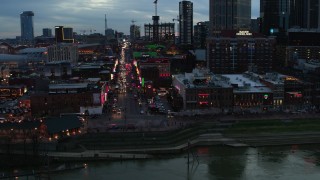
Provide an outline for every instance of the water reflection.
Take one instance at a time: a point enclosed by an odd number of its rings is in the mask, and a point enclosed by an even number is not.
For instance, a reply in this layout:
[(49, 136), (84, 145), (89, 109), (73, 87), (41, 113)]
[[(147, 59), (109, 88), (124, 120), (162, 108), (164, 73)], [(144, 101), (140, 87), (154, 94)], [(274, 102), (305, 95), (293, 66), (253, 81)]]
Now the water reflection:
[(211, 148), (209, 153), (211, 154), (209, 166), (209, 174), (210, 174), (209, 178), (214, 177), (217, 179), (233, 179), (242, 177), (243, 172), (246, 164), (246, 155), (247, 149), (245, 148)]
[(268, 180), (272, 179), (287, 180), (287, 179), (294, 180), (308, 179), (309, 180), (318, 180), (320, 176), (320, 168), (319, 163), (320, 155), (319, 146), (295, 146), (244, 148), (218, 147), (206, 147), (196, 148), (191, 152), (195, 155), (190, 155), (190, 162), (188, 167), (187, 154), (176, 155), (166, 159), (159, 159), (127, 161), (103, 162), (89, 162), (87, 168), (73, 171), (67, 171), (52, 175), (51, 179), (67, 180), (72, 179), (83, 180), (98, 180), (103, 179), (114, 180), (141, 179), (164, 180), (205, 180), (209, 179), (226, 180)]

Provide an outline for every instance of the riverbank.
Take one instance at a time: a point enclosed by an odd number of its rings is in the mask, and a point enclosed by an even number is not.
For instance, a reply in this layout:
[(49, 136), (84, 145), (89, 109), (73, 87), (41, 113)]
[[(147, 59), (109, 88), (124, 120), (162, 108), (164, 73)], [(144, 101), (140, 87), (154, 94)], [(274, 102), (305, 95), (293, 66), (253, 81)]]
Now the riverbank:
[(236, 148), (241, 147), (275, 146), (291, 145), (314, 144), (320, 144), (320, 132), (306, 133), (290, 133), (268, 134), (261, 134), (256, 136), (246, 135), (239, 135), (225, 136), (221, 134), (201, 134), (196, 138), (188, 141), (176, 146), (170, 147), (138, 148), (116, 149), (94, 150), (88, 150), (81, 152), (68, 152), (58, 153), (56, 152), (48, 154), (51, 157), (56, 161), (60, 162), (77, 161), (85, 162), (86, 161), (109, 160), (131, 160), (144, 159), (164, 157), (164, 155), (175, 154), (179, 154), (185, 152), (190, 148), (196, 148), (206, 146), (227, 146)]
[(320, 123), (319, 118), (309, 119), (299, 119), (287, 118), (285, 119), (261, 119), (257, 120), (251, 119), (241, 120), (237, 119), (221, 120), (213, 122), (200, 122), (178, 129), (169, 131), (125, 132), (91, 133), (76, 137), (64, 139), (57, 144), (57, 151), (41, 152), (43, 156), (45, 154), (57, 161), (77, 161), (106, 160), (144, 159), (153, 158), (163, 155), (181, 153), (192, 147), (207, 146), (255, 147), (260, 146), (271, 146), (305, 144), (320, 144)]

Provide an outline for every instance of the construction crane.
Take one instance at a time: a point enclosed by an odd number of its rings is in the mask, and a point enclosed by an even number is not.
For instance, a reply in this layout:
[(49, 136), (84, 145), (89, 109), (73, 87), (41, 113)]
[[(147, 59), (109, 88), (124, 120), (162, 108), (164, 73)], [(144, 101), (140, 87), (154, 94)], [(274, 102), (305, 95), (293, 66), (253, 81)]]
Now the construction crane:
[(94, 31), (95, 32), (97, 31), (94, 29), (80, 29), (82, 30), (78, 30), (84, 35), (88, 35), (85, 33), (89, 32), (91, 35)]
[(180, 22), (179, 16), (176, 17), (178, 18), (173, 18), (172, 20), (174, 23), (175, 20), (179, 22)]
[(153, 3), (155, 4), (155, 16), (157, 16), (157, 1), (159, 0), (155, 0)]

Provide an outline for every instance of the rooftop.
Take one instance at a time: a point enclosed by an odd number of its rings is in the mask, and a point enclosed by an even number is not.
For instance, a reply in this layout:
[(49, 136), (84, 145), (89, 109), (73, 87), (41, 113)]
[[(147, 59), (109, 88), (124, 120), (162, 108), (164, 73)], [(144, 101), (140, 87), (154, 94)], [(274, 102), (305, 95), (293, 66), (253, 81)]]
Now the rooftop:
[(20, 49), (19, 54), (23, 54), (36, 53), (43, 53), (47, 51), (47, 49), (45, 48), (26, 48), (21, 50)]
[(86, 88), (88, 87), (88, 83), (74, 83), (70, 84), (51, 84), (49, 85), (49, 89), (75, 89)]
[(234, 92), (237, 93), (246, 93), (250, 92), (263, 93), (271, 93), (272, 91), (271, 89), (267, 87), (263, 84), (257, 79), (249, 79), (251, 78), (244, 74), (224, 74), (220, 76), (222, 76), (227, 78), (227, 82), (231, 84), (234, 88)]
[(214, 87), (222, 87), (226, 88), (231, 87), (231, 85), (217, 78), (217, 76), (216, 76), (211, 73), (209, 73), (207, 69), (194, 69), (192, 73), (189, 73), (174, 75), (175, 79), (186, 86), (188, 88), (195, 88)]
[(27, 60), (27, 56), (23, 55), (19, 55), (5, 54), (0, 54), (0, 61), (25, 61)]

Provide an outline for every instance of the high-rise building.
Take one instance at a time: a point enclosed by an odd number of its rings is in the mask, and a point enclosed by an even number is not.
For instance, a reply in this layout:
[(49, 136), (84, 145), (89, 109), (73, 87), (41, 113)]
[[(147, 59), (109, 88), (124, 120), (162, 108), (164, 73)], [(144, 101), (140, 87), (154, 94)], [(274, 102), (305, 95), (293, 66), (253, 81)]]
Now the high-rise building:
[(64, 40), (67, 41), (65, 40), (72, 42), (74, 41), (73, 34), (73, 28), (69, 27), (64, 27), (63, 30)]
[(262, 22), (263, 26), (262, 31), (264, 34), (269, 35), (274, 34), (280, 32), (286, 32), (289, 27), (289, 18), (291, 13), (290, 8), (291, 10), (290, 1), (292, 0), (260, 0), (260, 17), (262, 18)]
[(291, 0), (290, 3), (291, 7), (290, 18), (290, 26), (291, 28), (296, 26), (297, 27), (303, 28), (312, 29), (320, 28), (320, 18), (319, 20), (320, 14), (320, 0)]
[[(158, 42), (159, 41), (174, 41), (175, 37), (174, 23), (160, 23), (162, 24), (157, 24), (156, 26), (153, 24), (145, 24), (144, 26), (145, 36), (145, 40), (150, 41)], [(155, 35), (154, 31), (159, 32)]]
[(263, 26), (262, 30), (264, 34), (268, 35), (273, 34), (279, 32), (286, 32), (290, 28), (302, 28), (313, 29), (320, 28), (320, 0), (260, 0), (260, 15), (262, 19), (262, 26)]
[(43, 31), (43, 37), (52, 37), (52, 29), (50, 28), (44, 28)]
[(24, 12), (20, 14), (21, 28), (21, 40), (24, 41), (30, 42), (34, 40), (34, 32), (33, 19), (34, 13), (31, 11), (24, 11)]
[(272, 37), (266, 38), (264, 35), (245, 30), (243, 31), (225, 30), (221, 32), (220, 37), (211, 37), (207, 39), (207, 66), (211, 72), (218, 74), (231, 73), (243, 73), (253, 67), (258, 73), (263, 73), (271, 71), (273, 67), (273, 60), (275, 45), (276, 40)]
[(115, 30), (111, 29), (112, 28), (109, 28), (105, 29), (105, 34), (107, 42), (108, 41), (112, 39), (115, 39), (116, 37), (116, 35)]
[(73, 28), (60, 26), (56, 26), (55, 29), (55, 33), (56, 43), (72, 43), (74, 42), (73, 33)]
[(135, 40), (139, 39), (141, 35), (140, 32), (140, 26), (138, 26), (134, 24), (133, 23), (130, 27), (130, 39), (134, 41)]
[(251, 14), (251, 0), (210, 0), (209, 3), (209, 16), (211, 33), (215, 34), (219, 34), (221, 30), (229, 30), (248, 29), (250, 28)]
[(179, 26), (180, 36), (180, 44), (188, 45), (192, 45), (193, 43), (193, 3), (189, 1), (183, 1), (179, 2), (179, 18), (180, 22)]
[(206, 38), (208, 37), (209, 29), (209, 22), (207, 21), (205, 22), (198, 22), (194, 27), (194, 47), (196, 48), (205, 49), (206, 45)]

